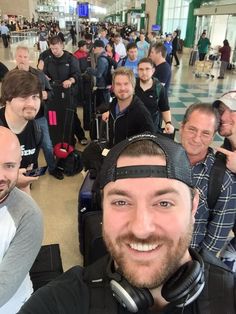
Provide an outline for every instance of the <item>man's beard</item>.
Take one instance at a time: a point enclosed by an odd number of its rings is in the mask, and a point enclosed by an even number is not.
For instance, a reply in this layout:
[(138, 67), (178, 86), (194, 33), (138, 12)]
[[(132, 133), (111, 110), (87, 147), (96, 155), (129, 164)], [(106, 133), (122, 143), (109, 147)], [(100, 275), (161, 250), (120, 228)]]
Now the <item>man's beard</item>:
[(7, 185), (7, 186), (8, 187), (3, 190), (0, 189), (0, 202), (4, 200), (4, 197), (5, 199), (7, 195), (12, 191), (16, 184), (16, 182), (12, 182), (9, 180), (1, 180), (0, 182), (0, 186), (3, 183)]
[(36, 115), (37, 115), (37, 111), (35, 109), (31, 109), (29, 114), (28, 112), (27, 114), (27, 110), (25, 111), (23, 116), (24, 116), (25, 121), (29, 121), (35, 119)]
[(219, 134), (223, 137), (229, 137), (233, 135), (233, 134), (232, 130), (228, 130), (224, 131), (223, 127), (221, 132), (221, 125), (219, 129)]
[(145, 83), (149, 82), (152, 78), (145, 79), (145, 80), (140, 78), (140, 82)]
[(122, 101), (129, 100), (130, 99), (131, 101), (133, 97), (133, 93), (132, 95), (130, 95), (122, 97), (116, 96), (116, 97), (118, 101)]
[[(152, 236), (144, 240), (137, 239), (134, 235), (130, 234), (119, 236), (116, 240), (115, 245), (103, 229), (103, 237), (109, 252), (118, 266), (120, 272), (121, 272), (131, 285), (141, 288), (153, 289), (162, 286), (165, 281), (178, 270), (181, 265), (181, 261), (189, 247), (192, 238), (193, 226), (191, 222), (190, 222), (186, 231), (175, 246), (173, 240), (163, 236)], [(146, 261), (134, 263), (136, 264), (130, 267), (129, 262), (130, 262), (129, 257), (125, 256), (121, 251), (121, 245), (125, 243), (133, 243), (151, 244), (156, 243), (160, 243), (164, 245), (166, 250), (165, 253), (161, 252), (162, 256), (158, 257), (157, 264), (161, 265), (155, 267), (155, 261), (146, 262)], [(143, 278), (140, 278), (139, 270), (139, 266), (144, 269), (150, 272), (149, 276), (142, 273)]]

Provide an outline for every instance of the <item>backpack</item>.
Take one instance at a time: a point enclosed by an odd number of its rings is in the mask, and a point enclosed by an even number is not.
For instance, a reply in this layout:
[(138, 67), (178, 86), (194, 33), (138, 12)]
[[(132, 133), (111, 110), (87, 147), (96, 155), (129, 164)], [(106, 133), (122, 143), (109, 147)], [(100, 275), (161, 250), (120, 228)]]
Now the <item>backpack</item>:
[(108, 62), (108, 68), (107, 73), (103, 76), (105, 80), (107, 86), (112, 85), (112, 75), (114, 71), (117, 67), (117, 62), (110, 57), (108, 56), (102, 55), (98, 58), (105, 58)]
[(57, 167), (63, 170), (64, 174), (68, 176), (72, 176), (82, 171), (83, 167), (81, 156), (81, 152), (75, 149), (64, 159), (60, 159), (57, 165)]
[(126, 61), (128, 57), (127, 56), (122, 59), (121, 60), (120, 66), (125, 66)]
[[(213, 209), (214, 208), (219, 197), (220, 196), (222, 184), (226, 169), (226, 156), (223, 154), (219, 152), (218, 151), (215, 155), (215, 160), (212, 167), (209, 175), (208, 190), (207, 201), (209, 209)], [(232, 150), (230, 143), (227, 139), (225, 139), (222, 147), (228, 150)]]

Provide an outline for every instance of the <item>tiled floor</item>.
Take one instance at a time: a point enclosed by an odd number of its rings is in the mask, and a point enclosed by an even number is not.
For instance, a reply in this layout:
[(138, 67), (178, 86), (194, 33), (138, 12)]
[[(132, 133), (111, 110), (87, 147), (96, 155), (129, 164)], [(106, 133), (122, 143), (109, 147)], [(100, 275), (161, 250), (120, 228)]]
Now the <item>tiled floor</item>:
[[(67, 177), (62, 181), (57, 180), (47, 174), (39, 179), (33, 186), (32, 193), (33, 198), (37, 201), (43, 212), (44, 217), (45, 229), (44, 243), (60, 243), (64, 269), (67, 269), (73, 265), (82, 263), (82, 259), (79, 251), (77, 221), (77, 214), (78, 192), (83, 179), (83, 174), (81, 173), (73, 177)], [(232, 71), (228, 72), (224, 80), (217, 80), (219, 69), (219, 65), (215, 64), (212, 70), (212, 74), (216, 77), (213, 79), (203, 76), (199, 78), (195, 77), (193, 67), (188, 66), (189, 54), (180, 55), (181, 62), (180, 67), (173, 67), (172, 80), (170, 91), (169, 100), (173, 117), (174, 125), (178, 128), (186, 108), (192, 103), (201, 102), (211, 102), (225, 92), (232, 89), (236, 89), (236, 73)], [(10, 48), (5, 49), (0, 41), (0, 60), (4, 63), (11, 69), (15, 67), (14, 58), (14, 52), (17, 44), (12, 44)], [(32, 66), (36, 65), (38, 53), (33, 46), (36, 40), (34, 37), (19, 43), (29, 46), (32, 62)], [(220, 137), (216, 136), (213, 146), (221, 143)], [(46, 162), (41, 154), (40, 161), (42, 165)], [(69, 51), (73, 51), (70, 43), (66, 47)], [(78, 114), (81, 116), (81, 109)]]

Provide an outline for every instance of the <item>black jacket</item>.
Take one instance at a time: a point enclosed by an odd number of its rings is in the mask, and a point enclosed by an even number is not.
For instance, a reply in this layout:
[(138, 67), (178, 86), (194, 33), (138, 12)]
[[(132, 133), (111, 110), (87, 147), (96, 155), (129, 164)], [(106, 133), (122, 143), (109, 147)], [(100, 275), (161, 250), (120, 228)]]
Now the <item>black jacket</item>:
[(50, 81), (50, 83), (56, 82), (57, 83), (61, 83), (66, 80), (70, 78), (74, 78), (76, 82), (78, 81), (78, 77), (80, 74), (79, 64), (77, 59), (70, 53), (68, 51), (64, 51), (63, 55), (62, 56), (58, 58), (53, 55), (50, 54), (44, 61), (44, 68), (43, 70), (45, 74), (49, 77)]
[[(114, 314), (129, 314), (130, 312), (122, 307), (115, 299), (112, 295), (111, 289), (109, 287), (109, 279), (106, 271), (110, 256), (106, 256), (84, 269), (78, 266), (73, 267), (61, 276), (36, 292), (31, 297), (22, 307), (18, 314)], [(199, 254), (203, 257), (205, 272), (205, 285), (203, 290), (197, 299), (183, 309), (176, 307), (171, 303), (164, 308), (159, 314), (236, 314), (235, 295), (235, 279), (234, 274), (215, 257), (205, 250)], [(139, 314), (154, 314), (147, 309), (136, 312)]]
[(112, 102), (110, 107), (109, 124), (109, 142), (111, 148), (114, 145), (131, 136), (145, 132), (149, 132), (154, 133), (154, 127), (153, 122), (151, 116), (149, 112), (145, 107), (141, 100), (137, 96), (133, 96), (131, 103), (124, 112), (117, 115), (116, 112), (117, 101), (115, 98)]

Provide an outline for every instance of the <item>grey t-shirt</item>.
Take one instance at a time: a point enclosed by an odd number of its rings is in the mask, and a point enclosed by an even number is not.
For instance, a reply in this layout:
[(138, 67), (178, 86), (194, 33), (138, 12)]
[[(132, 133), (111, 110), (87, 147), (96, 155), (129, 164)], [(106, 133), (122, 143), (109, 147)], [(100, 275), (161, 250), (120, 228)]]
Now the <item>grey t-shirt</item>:
[(38, 253), (42, 243), (43, 235), (43, 223), (41, 211), (35, 202), (30, 196), (16, 188), (14, 188), (5, 200), (0, 205), (0, 314), (14, 314), (19, 310), (22, 305), (30, 296), (33, 291), (29, 275), (29, 271)]

